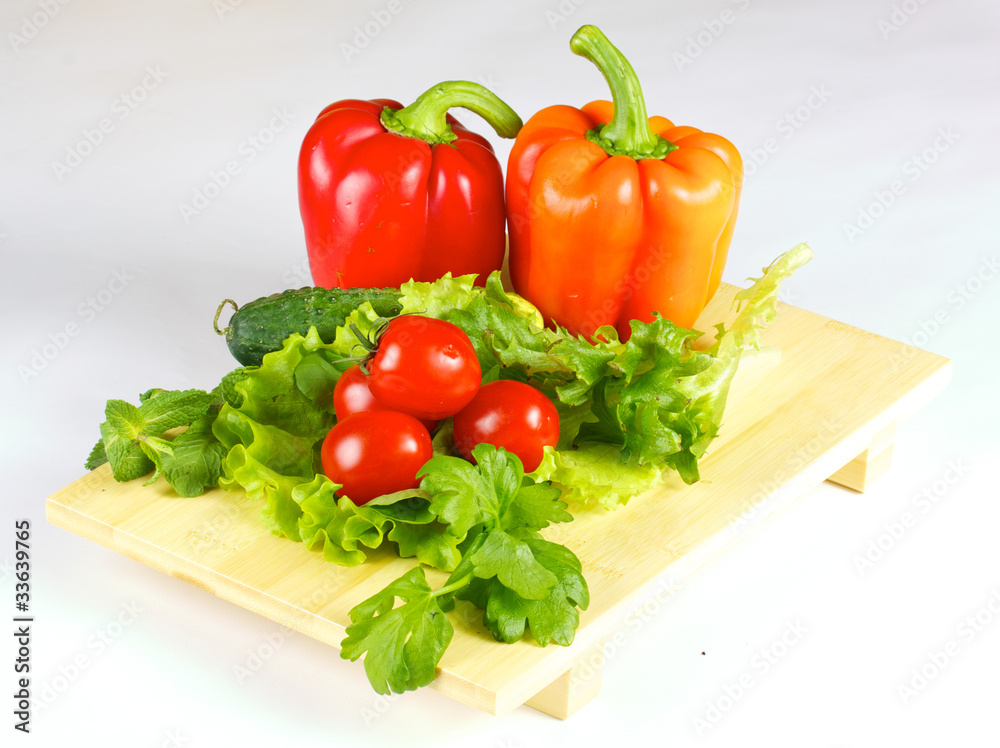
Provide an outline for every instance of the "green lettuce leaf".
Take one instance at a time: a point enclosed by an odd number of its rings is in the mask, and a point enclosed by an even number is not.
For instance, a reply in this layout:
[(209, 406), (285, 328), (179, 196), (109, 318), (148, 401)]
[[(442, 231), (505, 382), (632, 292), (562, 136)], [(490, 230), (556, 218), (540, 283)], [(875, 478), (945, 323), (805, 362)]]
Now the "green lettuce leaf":
[(331, 394), (340, 375), (351, 363), (344, 360), (360, 337), (368, 336), (380, 319), (367, 301), (348, 317), (349, 337), (341, 327), (331, 344), (321, 341), (314, 327), (305, 335), (290, 335), (281, 350), (266, 354), (260, 368), (245, 369), (231, 385), (233, 395), (220, 410), (211, 430), (223, 448), (221, 486), (228, 489), (241, 488), (251, 499), (263, 502), (260, 522), (274, 534), (302, 542), (323, 555), (326, 560), (343, 565), (356, 565), (365, 562), (368, 552), (388, 541), (394, 543), (398, 554), (449, 572), (458, 563), (460, 538), (448, 533), (419, 490), (381, 497), (361, 506), (335, 494), (340, 487), (323, 475), (318, 454), (325, 436), (335, 422)]
[(551, 341), (542, 324), (542, 316), (524, 302), (515, 306), (514, 296), (503, 290), (499, 274), (493, 273), (487, 280), (483, 292), (476, 295), (463, 307), (450, 310), (443, 318), (464, 330), (476, 348), (482, 370), (486, 371), (498, 364), (503, 368), (521, 372), (528, 377), (563, 368), (548, 352)]
[[(718, 325), (714, 346), (703, 352), (692, 347), (701, 333), (681, 328), (659, 317), (650, 323), (631, 322), (632, 335), (608, 365), (608, 374), (593, 387), (591, 412), (597, 420), (582, 423), (575, 443), (584, 450), (590, 443), (618, 446), (620, 461), (615, 470), (607, 459), (611, 451), (600, 452), (602, 459), (591, 460), (592, 454), (565, 454), (563, 450), (549, 455), (535, 474), (563, 485), (573, 483), (572, 496), (583, 496), (581, 485), (595, 491), (589, 499), (610, 507), (616, 499), (624, 501), (650, 487), (634, 479), (650, 476), (647, 468), (675, 470), (686, 484), (700, 480), (699, 461), (719, 432), (731, 383), (744, 350), (758, 348), (761, 329), (775, 318), (778, 290), (782, 280), (811, 259), (811, 251), (803, 243), (777, 258), (751, 286), (738, 292), (734, 301), (739, 313), (728, 328)], [(587, 466), (582, 474), (574, 474), (581, 465)], [(637, 491), (628, 491), (629, 484)]]
[(547, 446), (541, 463), (532, 474), (535, 478), (558, 485), (562, 490), (562, 499), (581, 506), (598, 505), (610, 510), (624, 505), (631, 499), (645, 492), (658, 483), (664, 469), (650, 462), (640, 465), (626, 465), (621, 462), (621, 449), (613, 443), (590, 443), (575, 449), (554, 449)]
[(416, 314), (441, 319), (453, 311), (464, 309), (472, 299), (482, 293), (481, 287), (474, 286), (476, 276), (472, 274), (455, 277), (448, 273), (443, 277), (433, 282), (408, 281), (401, 286), (400, 306), (402, 314)]
[(301, 539), (300, 519), (303, 511), (291, 494), (298, 485), (311, 482), (317, 474), (321, 442), (336, 420), (330, 395), (341, 370), (336, 363), (341, 357), (333, 344), (324, 343), (314, 327), (304, 336), (296, 334), (287, 338), (281, 350), (266, 354), (260, 367), (246, 368), (229, 383), (229, 394), (212, 426), (212, 433), (227, 452), (221, 462), (222, 473), (218, 484), (227, 489), (242, 488), (251, 499), (263, 502), (261, 523), (274, 534), (297, 540)]
[[(313, 326), (305, 336), (294, 334), (284, 341), (283, 349), (266, 354), (260, 367), (244, 370), (244, 377), (232, 384), (233, 397), (239, 402), (238, 408), (226, 403), (230, 409), (238, 411), (249, 420), (275, 427), (293, 435), (315, 440), (322, 439), (335, 422), (332, 400), (325, 399), (326, 392), (331, 391), (341, 371), (332, 363), (342, 358), (333, 344), (324, 343)], [(309, 354), (325, 352), (327, 366), (320, 366), (320, 357)], [(308, 374), (295, 375), (301, 365)], [(324, 373), (327, 379), (325, 383), (321, 379)]]
[[(382, 319), (369, 302), (364, 302), (347, 316), (343, 325), (337, 329), (333, 342), (324, 349), (334, 354), (340, 359), (362, 359), (367, 355), (373, 343), (374, 331)], [(345, 369), (351, 362), (345, 362), (341, 365)]]
[(335, 491), (341, 487), (322, 474), (317, 474), (312, 481), (296, 486), (291, 495), (302, 511), (298, 524), (302, 541), (315, 550), (321, 550), (327, 560), (344, 565), (358, 565), (367, 559), (365, 549), (378, 549), (386, 539), (395, 543), (399, 557), (414, 557), (417, 561), (449, 572), (459, 563), (458, 538), (446, 532), (429, 507), (429, 500), (418, 489), (378, 498), (359, 507), (347, 497), (338, 497)]

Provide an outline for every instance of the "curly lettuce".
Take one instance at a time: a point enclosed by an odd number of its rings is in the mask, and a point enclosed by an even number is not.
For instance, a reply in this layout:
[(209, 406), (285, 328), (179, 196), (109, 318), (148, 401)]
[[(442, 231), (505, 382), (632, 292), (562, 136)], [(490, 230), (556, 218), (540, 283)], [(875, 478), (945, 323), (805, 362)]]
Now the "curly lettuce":
[(471, 275), (429, 283), (404, 283), (401, 304), (404, 311), (420, 311), (456, 323), (471, 337), (484, 372), (491, 378), (507, 378), (530, 382), (554, 401), (561, 412), (562, 439), (555, 449), (549, 448), (534, 477), (563, 485), (567, 497), (578, 503), (617, 507), (649, 489), (666, 471), (675, 471), (686, 484), (700, 480), (699, 461), (718, 434), (731, 384), (744, 351), (759, 347), (760, 331), (774, 319), (780, 283), (813, 256), (808, 246), (802, 243), (782, 255), (734, 299), (739, 312), (729, 326), (717, 325), (715, 343), (705, 351), (693, 347), (703, 333), (679, 327), (657, 315), (650, 323), (632, 320), (630, 338), (622, 343), (613, 327), (599, 328), (593, 341), (558, 327), (543, 327), (537, 310), (520, 297), (503, 289), (498, 272), (490, 276), (482, 288), (473, 286)]

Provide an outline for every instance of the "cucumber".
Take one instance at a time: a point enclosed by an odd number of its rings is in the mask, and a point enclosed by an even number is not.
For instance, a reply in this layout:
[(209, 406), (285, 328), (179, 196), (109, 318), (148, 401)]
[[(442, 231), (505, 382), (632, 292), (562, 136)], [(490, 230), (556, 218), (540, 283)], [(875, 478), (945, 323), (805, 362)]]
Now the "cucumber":
[[(260, 366), (265, 354), (280, 349), (285, 338), (294, 333), (306, 334), (314, 325), (324, 342), (332, 342), (337, 328), (343, 325), (347, 316), (363, 302), (368, 301), (381, 317), (393, 317), (401, 311), (399, 288), (336, 288), (306, 287), (298, 289), (292, 289), (260, 298), (239, 307), (231, 298), (223, 300), (216, 313), (214, 324), (215, 331), (225, 337), (230, 353), (244, 366)], [(220, 330), (218, 326), (219, 317), (228, 303), (234, 310), (227, 327)]]

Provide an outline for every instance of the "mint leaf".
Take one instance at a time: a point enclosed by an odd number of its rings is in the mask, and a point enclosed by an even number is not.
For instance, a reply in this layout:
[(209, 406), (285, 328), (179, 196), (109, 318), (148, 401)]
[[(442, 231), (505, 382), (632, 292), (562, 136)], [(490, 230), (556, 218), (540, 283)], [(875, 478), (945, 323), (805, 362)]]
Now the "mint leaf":
[(144, 435), (140, 435), (138, 442), (141, 449), (153, 464), (155, 469), (153, 475), (143, 484), (147, 486), (155, 482), (161, 474), (163, 457), (171, 454), (172, 450), (171, 441), (162, 438)]
[(118, 481), (129, 481), (145, 475), (154, 470), (154, 465), (140, 446), (139, 437), (143, 432), (145, 420), (137, 407), (123, 400), (108, 400), (105, 413), (106, 419), (101, 425), (100, 429), (107, 457), (111, 465), (113, 476)]
[(241, 406), (244, 398), (243, 394), (237, 390), (236, 386), (247, 379), (254, 369), (245, 367), (243, 368), (238, 368), (224, 375), (219, 385), (214, 392), (221, 398), (223, 402), (237, 408)]
[(99, 439), (93, 447), (84, 464), (85, 469), (89, 471), (94, 469), (108, 462), (108, 458), (106, 453), (103, 439)]
[[(93, 448), (85, 464), (90, 470), (106, 461), (110, 463), (114, 478), (119, 481), (129, 481), (153, 472), (146, 485), (156, 481), (163, 472), (166, 461), (171, 465), (170, 475), (181, 476), (183, 472), (175, 458), (173, 442), (162, 437), (166, 431), (185, 426), (202, 417), (214, 420), (218, 405), (217, 394), (197, 390), (173, 391), (161, 389), (150, 389), (140, 395), (140, 406), (135, 406), (123, 400), (112, 399), (107, 402), (105, 413), (106, 420), (100, 426), (101, 442)], [(182, 487), (183, 495), (192, 495), (193, 489), (189, 483)], [(200, 441), (200, 447), (207, 447), (212, 441), (206, 437)], [(183, 460), (192, 460), (191, 452), (185, 452)], [(192, 436), (187, 439), (192, 443), (196, 438)]]
[[(428, 583), (422, 569), (417, 567), (390, 584), (384, 589), (350, 610), (351, 623), (346, 630), (347, 637), (342, 642), (341, 657), (356, 662), (363, 654), (365, 671), (372, 686), (379, 694), (400, 693), (427, 685), (434, 678), (437, 664), (453, 636), (453, 628)], [(394, 606), (398, 597), (403, 605)]]
[(149, 436), (159, 436), (171, 429), (187, 425), (206, 412), (214, 399), (213, 395), (202, 390), (191, 389), (182, 391), (157, 390), (147, 395), (138, 409), (143, 421), (142, 431)]
[(162, 457), (161, 467), (163, 475), (168, 482), (180, 496), (191, 497), (200, 495), (207, 489), (217, 486), (221, 471), (221, 465), (227, 451), (212, 432), (212, 424), (215, 418), (214, 414), (206, 414), (197, 420), (187, 429), (171, 441), (171, 453)]

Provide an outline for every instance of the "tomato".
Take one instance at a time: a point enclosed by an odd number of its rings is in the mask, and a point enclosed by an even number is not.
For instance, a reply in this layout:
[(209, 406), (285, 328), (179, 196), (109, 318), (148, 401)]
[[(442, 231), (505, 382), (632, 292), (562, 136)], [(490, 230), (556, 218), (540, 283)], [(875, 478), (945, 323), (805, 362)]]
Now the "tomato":
[(461, 328), (449, 322), (420, 316), (409, 315), (394, 318), (379, 339), (376, 352), (368, 365), (369, 373), (368, 384), (371, 392), (382, 407), (406, 413), (421, 419), (441, 419), (455, 414), (469, 403), (479, 390), (481, 379), (481, 370), (472, 342)]
[[(355, 364), (348, 368), (337, 381), (333, 395), (333, 404), (338, 420), (342, 420), (348, 416), (357, 413), (376, 409), (385, 410), (371, 393), (366, 375), (359, 365)], [(438, 427), (438, 420), (418, 419), (431, 433)]]
[(349, 415), (334, 426), (324, 439), (321, 449), (321, 460), (324, 472), (330, 480), (343, 485), (338, 494), (347, 496), (358, 506), (380, 495), (417, 487), (417, 472), (434, 454), (428, 430), (415, 418), (406, 414), (385, 410), (372, 410)]
[(527, 473), (535, 470), (542, 461), (544, 445), (555, 446), (559, 438), (559, 419), (557, 410), (550, 400), (530, 385), (515, 381), (501, 380), (484, 384), (472, 401), (453, 418), (455, 446), (464, 457), (471, 460), (472, 449), (479, 443), (488, 443), (503, 448), (519, 457)]
[(339, 421), (355, 413), (376, 409), (377, 404), (369, 389), (364, 372), (359, 365), (355, 364), (346, 370), (337, 381), (333, 395), (333, 402), (336, 415)]

